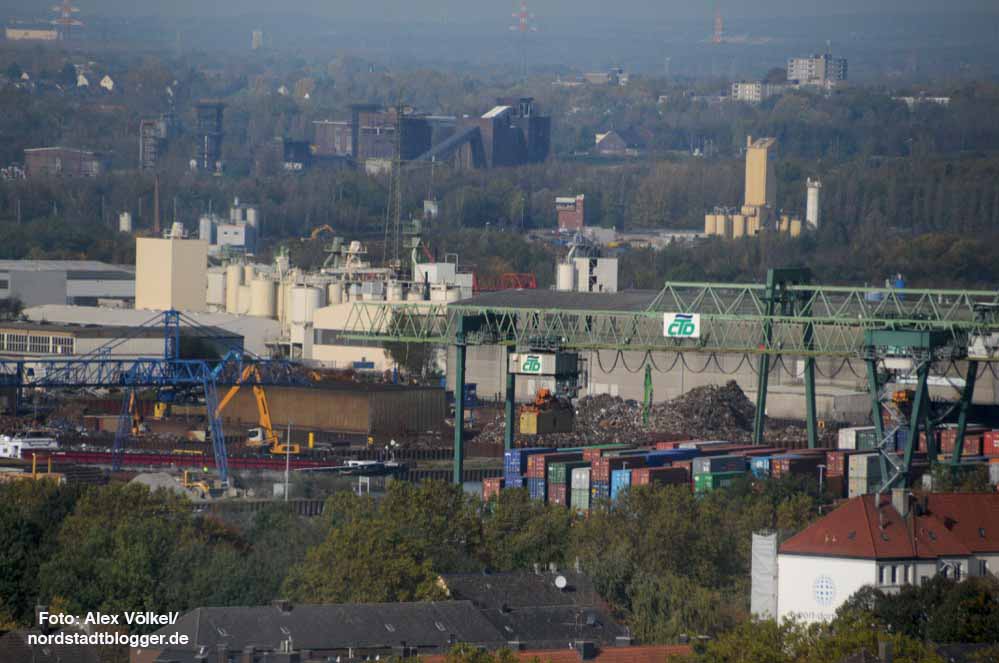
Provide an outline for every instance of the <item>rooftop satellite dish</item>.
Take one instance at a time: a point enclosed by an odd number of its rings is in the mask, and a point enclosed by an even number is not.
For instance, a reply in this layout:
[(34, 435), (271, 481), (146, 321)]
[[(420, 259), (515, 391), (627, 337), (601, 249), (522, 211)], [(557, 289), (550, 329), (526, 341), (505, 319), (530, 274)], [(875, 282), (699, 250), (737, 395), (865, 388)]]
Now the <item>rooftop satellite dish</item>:
[(554, 581), (555, 586), (560, 590), (566, 589), (567, 584), (567, 579), (562, 575), (558, 575)]

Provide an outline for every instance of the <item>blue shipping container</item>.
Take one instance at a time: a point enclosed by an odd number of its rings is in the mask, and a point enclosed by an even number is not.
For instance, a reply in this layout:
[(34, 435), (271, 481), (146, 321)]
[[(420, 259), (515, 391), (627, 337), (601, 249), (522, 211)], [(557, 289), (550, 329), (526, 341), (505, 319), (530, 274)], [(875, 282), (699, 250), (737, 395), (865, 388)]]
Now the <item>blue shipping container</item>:
[(523, 476), (519, 475), (512, 475), (504, 474), (504, 487), (509, 488), (519, 488), (524, 486), (524, 480)]
[(505, 452), (504, 457), (504, 475), (522, 475), (526, 474), (528, 459), (530, 455), (540, 453), (551, 452), (551, 449), (540, 447), (528, 448), (513, 449)]
[(606, 482), (595, 482), (591, 480), (591, 484), (590, 488), (591, 496), (591, 500), (610, 499), (610, 484)]
[(547, 485), (545, 479), (527, 479), (527, 482), (530, 498), (534, 500), (546, 501), (547, 497)]
[(612, 501), (616, 501), (621, 493), (630, 488), (631, 482), (632, 470), (628, 469), (621, 469), (611, 471), (611, 486), (610, 497)]
[(754, 477), (759, 478), (765, 478), (771, 475), (771, 457), (766, 456), (751, 457), (751, 471)]

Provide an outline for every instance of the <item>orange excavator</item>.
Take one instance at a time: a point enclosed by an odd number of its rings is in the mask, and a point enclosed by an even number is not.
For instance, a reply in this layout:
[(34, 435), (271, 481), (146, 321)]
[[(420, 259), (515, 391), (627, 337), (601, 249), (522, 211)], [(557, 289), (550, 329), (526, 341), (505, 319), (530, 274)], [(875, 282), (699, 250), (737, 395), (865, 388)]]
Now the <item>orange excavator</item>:
[(239, 391), (243, 385), (249, 382), (253, 377), (252, 387), (259, 415), (259, 428), (251, 429), (251, 433), (247, 440), (247, 445), (253, 447), (269, 447), (270, 453), (280, 455), (301, 453), (300, 444), (283, 444), (273, 429), (266, 394), (261, 382), (260, 370), (254, 365), (249, 365), (244, 368), (239, 380), (230, 389), (220, 401), (216, 410), (216, 416), (220, 416), (223, 410)]
[(568, 402), (555, 396), (550, 389), (542, 387), (537, 391), (533, 402), (522, 406), (520, 416), (520, 434), (529, 435), (559, 432), (571, 432), (573, 428), (574, 411)]

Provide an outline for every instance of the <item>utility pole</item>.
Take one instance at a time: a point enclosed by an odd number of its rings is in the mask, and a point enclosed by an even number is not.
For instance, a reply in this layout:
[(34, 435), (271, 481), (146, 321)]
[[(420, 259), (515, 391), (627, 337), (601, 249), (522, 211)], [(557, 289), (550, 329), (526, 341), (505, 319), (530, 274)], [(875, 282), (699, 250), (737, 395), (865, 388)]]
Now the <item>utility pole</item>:
[(285, 454), (286, 458), (286, 463), (284, 481), (284, 501), (288, 503), (289, 497), (290, 460), (291, 436), (291, 421), (289, 420), (287, 429)]

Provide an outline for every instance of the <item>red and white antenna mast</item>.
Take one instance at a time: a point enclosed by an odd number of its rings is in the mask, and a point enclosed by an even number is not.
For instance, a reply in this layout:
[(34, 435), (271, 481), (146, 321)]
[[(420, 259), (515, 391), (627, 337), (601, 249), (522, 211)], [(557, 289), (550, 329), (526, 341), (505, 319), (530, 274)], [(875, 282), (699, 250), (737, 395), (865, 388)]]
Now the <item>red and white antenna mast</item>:
[(528, 9), (527, 0), (521, 0), (519, 11), (512, 14), (513, 18), (517, 19), (516, 23), (510, 26), (510, 30), (520, 33), (523, 74), (526, 81), (528, 71), (528, 66), (526, 46), (527, 35), (532, 32), (537, 32), (537, 27), (533, 24), (534, 14), (531, 14)]
[(76, 18), (75, 14), (79, 13), (79, 9), (73, 6), (72, 0), (62, 0), (62, 4), (52, 7), (52, 11), (56, 13), (57, 17), (51, 22), (57, 26), (57, 30), (60, 39), (70, 39), (72, 28), (84, 26), (83, 22)]
[(719, 8), (715, 13), (714, 22), (714, 30), (712, 38), (712, 43), (717, 44), (722, 44), (724, 37), (724, 27), (723, 18)]

